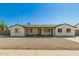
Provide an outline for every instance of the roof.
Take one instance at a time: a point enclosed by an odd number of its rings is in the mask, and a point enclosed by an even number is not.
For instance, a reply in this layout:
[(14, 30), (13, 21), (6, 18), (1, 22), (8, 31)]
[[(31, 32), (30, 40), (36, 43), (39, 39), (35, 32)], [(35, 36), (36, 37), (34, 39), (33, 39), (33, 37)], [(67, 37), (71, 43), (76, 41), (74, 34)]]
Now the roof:
[(8, 27), (10, 28), (17, 25), (25, 28), (24, 26), (19, 24), (16, 24)]
[(26, 27), (55, 27), (57, 25), (50, 24), (46, 25), (48, 24), (32, 24), (28, 25), (23, 25)]
[(56, 27), (64, 25), (68, 25), (69, 26), (77, 28), (75, 26), (65, 23), (62, 24), (60, 24), (56, 26)]
[(78, 22), (75, 26), (79, 25), (79, 24)]
[(9, 28), (17, 25), (25, 28), (28, 27), (57, 27), (65, 24), (66, 25), (74, 27), (76, 27), (69, 24), (64, 23), (62, 24), (56, 25), (50, 24), (46, 25), (48, 24), (28, 24), (30, 25), (26, 24), (28, 25), (24, 25), (16, 24), (9, 27)]

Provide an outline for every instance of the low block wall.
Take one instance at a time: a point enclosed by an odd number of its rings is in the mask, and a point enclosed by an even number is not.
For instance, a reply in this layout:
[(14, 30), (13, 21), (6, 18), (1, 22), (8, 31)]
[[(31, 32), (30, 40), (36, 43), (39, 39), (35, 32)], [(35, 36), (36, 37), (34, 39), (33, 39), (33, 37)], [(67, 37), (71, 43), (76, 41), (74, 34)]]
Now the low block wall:
[(10, 33), (10, 31), (8, 30), (0, 30), (0, 35), (9, 35)]

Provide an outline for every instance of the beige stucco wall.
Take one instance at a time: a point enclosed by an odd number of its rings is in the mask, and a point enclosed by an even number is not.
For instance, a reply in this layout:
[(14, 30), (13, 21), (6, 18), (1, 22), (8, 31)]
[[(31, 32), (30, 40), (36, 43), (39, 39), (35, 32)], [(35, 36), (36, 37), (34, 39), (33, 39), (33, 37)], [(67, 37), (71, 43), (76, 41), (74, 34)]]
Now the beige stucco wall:
[[(27, 29), (26, 33), (27, 31), (26, 35), (34, 35), (38, 33), (37, 28), (27, 28)], [(32, 29), (32, 32), (30, 32), (30, 29)]]
[[(9, 27), (10, 32), (10, 36), (25, 36), (25, 32), (24, 34), (25, 31), (23, 27), (17, 25), (15, 26), (14, 26), (10, 28)], [(15, 29), (18, 28), (19, 28), (20, 32), (19, 33), (15, 33)]]
[[(75, 36), (75, 28), (71, 26), (65, 25), (66, 24), (59, 26), (55, 28), (55, 36)], [(71, 33), (67, 33), (66, 30), (68, 28), (69, 28), (71, 29)], [(62, 32), (60, 34), (58, 31), (59, 28), (63, 29), (62, 30)]]

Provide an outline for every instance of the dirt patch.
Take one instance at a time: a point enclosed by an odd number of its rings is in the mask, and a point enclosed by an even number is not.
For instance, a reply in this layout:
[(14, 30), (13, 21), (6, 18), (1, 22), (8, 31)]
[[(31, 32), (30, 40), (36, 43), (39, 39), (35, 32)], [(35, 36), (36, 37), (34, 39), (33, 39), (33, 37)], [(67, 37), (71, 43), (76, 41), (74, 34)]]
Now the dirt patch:
[(79, 50), (79, 43), (74, 41), (67, 40), (62, 38), (0, 38), (0, 49), (26, 49), (33, 50), (31, 49), (38, 50)]

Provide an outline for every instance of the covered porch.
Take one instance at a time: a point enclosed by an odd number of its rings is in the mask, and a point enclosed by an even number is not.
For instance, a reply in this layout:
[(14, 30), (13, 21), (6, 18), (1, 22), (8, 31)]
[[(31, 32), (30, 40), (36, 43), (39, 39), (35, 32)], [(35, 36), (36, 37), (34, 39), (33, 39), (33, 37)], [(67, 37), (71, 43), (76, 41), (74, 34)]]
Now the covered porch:
[(54, 29), (55, 28), (47, 27), (34, 27), (30, 28), (26, 28), (25, 31), (26, 36), (42, 36), (40, 37), (45, 36), (43, 37), (47, 36), (46, 37), (48, 36), (53, 37), (55, 33), (53, 32), (55, 32)]

